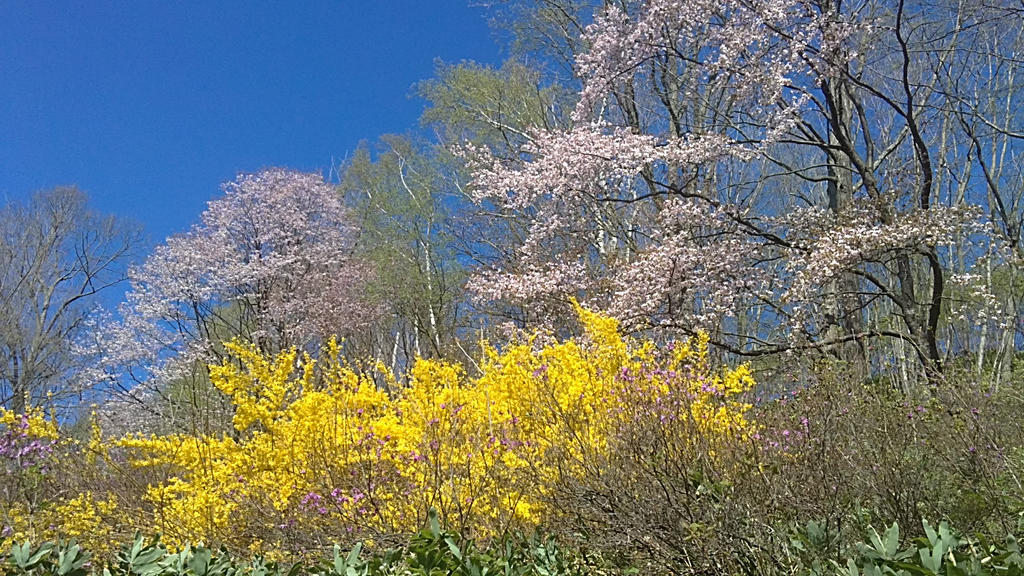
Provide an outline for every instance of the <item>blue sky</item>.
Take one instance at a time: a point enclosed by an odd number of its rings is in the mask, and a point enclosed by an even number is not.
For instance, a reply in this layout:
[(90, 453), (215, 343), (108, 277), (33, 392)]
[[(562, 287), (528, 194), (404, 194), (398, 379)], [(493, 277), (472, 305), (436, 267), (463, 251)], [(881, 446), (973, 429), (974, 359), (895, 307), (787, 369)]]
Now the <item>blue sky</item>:
[(462, 0), (337, 0), (333, 2), (61, 2), (0, 2), (0, 201), (25, 197), (35, 190), (73, 183), (89, 193), (95, 207), (139, 220), (154, 243), (186, 229), (219, 191), (219, 184), (241, 173), (275, 165), (327, 173), (332, 161), (344, 158), (362, 140), (414, 128), (425, 103), (410, 96), (412, 84), (433, 75), (435, 59), (451, 62), (467, 59), (498, 65), (503, 57), (487, 25), (487, 12)]

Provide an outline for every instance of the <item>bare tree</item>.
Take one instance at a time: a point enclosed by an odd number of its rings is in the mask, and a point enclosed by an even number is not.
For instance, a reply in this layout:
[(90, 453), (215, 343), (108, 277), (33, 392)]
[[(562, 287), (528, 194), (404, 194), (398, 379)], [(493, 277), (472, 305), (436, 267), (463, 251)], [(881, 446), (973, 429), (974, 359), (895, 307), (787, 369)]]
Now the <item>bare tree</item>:
[(0, 404), (19, 413), (46, 400), (56, 402), (81, 393), (87, 385), (76, 378), (77, 369), (90, 360), (80, 340), (98, 306), (97, 295), (126, 279), (126, 263), (141, 238), (138, 228), (112, 216), (100, 214), (88, 208), (86, 195), (72, 186), (36, 193), (25, 203), (11, 203), (0, 209)]

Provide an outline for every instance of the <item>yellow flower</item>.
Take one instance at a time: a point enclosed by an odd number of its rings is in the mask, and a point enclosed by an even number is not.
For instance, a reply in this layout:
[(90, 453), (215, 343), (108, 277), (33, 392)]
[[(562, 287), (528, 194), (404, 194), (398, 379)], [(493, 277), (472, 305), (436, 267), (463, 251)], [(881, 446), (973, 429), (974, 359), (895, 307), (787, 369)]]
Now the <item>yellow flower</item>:
[[(142, 527), (162, 531), (171, 543), (197, 540), (252, 549), (270, 549), (285, 542), (290, 531), (330, 541), (354, 531), (356, 536), (415, 531), (422, 526), (427, 509), (436, 507), (454, 529), (470, 530), (483, 538), (513, 527), (531, 528), (548, 518), (551, 485), (581, 475), (624, 442), (634, 418), (652, 418), (648, 412), (636, 414), (637, 406), (654, 406), (667, 396), (689, 399), (687, 419), (706, 438), (742, 437), (753, 427), (746, 417), (749, 407), (736, 398), (754, 384), (748, 367), (714, 371), (708, 366), (706, 335), (678, 343), (668, 351), (650, 342), (623, 338), (615, 320), (576, 306), (585, 335), (537, 348), (533, 340), (499, 349), (486, 346), (480, 376), (471, 378), (458, 363), (420, 359), (411, 367), (405, 387), (378, 362), (357, 370), (345, 362), (336, 341), (329, 342), (317, 360), (290, 350), (267, 357), (252, 347), (232, 342), (226, 346), (233, 357), (210, 369), (213, 384), (228, 396), (234, 408), (234, 433), (220, 437), (177, 435), (126, 437), (116, 444), (130, 453), (131, 465), (163, 474), (167, 479), (149, 487)], [(685, 445), (694, 439), (682, 436), (674, 440)]]
[(111, 536), (113, 532), (114, 513), (117, 509), (116, 497), (109, 495), (103, 499), (96, 499), (91, 492), (86, 492), (66, 501), (59, 503), (52, 512), (52, 524), (55, 528), (56, 536), (76, 539), (83, 547), (99, 558), (107, 557), (115, 551), (117, 546)]
[(9, 429), (25, 427), (24, 432), (31, 438), (53, 440), (59, 439), (59, 431), (57, 425), (52, 419), (48, 419), (42, 409), (38, 407), (31, 407), (23, 414), (19, 414), (0, 407), (0, 424)]

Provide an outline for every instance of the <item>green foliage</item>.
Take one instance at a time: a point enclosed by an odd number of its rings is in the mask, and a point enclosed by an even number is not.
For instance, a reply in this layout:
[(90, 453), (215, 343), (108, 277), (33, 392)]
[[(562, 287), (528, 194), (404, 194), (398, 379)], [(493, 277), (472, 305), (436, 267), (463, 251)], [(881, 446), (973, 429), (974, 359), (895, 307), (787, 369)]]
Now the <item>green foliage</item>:
[(1024, 561), (1017, 539), (1011, 535), (1003, 542), (993, 542), (981, 537), (968, 537), (954, 534), (946, 523), (942, 522), (936, 531), (926, 520), (923, 524), (925, 536), (913, 539), (905, 546), (900, 547), (900, 532), (898, 524), (894, 523), (882, 534), (872, 530), (869, 541), (858, 545), (858, 554), (848, 559), (844, 565), (833, 561), (836, 574), (840, 576), (880, 576), (884, 575), (917, 576), (943, 575), (950, 576), (978, 576), (996, 574), (1012, 576), (1024, 574)]
[(168, 550), (158, 538), (149, 540), (137, 534), (131, 544), (125, 545), (109, 563), (97, 562), (73, 540), (65, 542), (45, 543), (37, 547), (28, 542), (14, 545), (6, 555), (0, 555), (0, 571), (5, 570), (11, 575), (43, 576), (281, 576), (288, 573), (294, 576), (294, 572), (286, 572), (283, 567), (258, 557), (248, 560), (241, 560), (233, 556), (224, 549), (214, 551), (201, 545), (189, 546), (175, 552)]
[(90, 554), (84, 550), (73, 540), (68, 542), (56, 543), (45, 543), (38, 547), (34, 547), (28, 542), (12, 546), (7, 561), (13, 568), (13, 573), (37, 576), (85, 576), (89, 573), (88, 566), (90, 559)]
[(357, 544), (347, 553), (335, 544), (331, 557), (310, 565), (299, 563), (288, 565), (271, 562), (260, 556), (247, 559), (234, 555), (224, 548), (213, 550), (202, 545), (190, 546), (172, 552), (157, 538), (148, 540), (139, 534), (108, 563), (97, 562), (74, 541), (47, 543), (35, 546), (28, 542), (17, 544), (0, 556), (0, 573), (9, 576), (392, 576), (570, 576), (599, 573), (598, 567), (562, 550), (552, 538), (505, 538), (485, 548), (466, 538), (442, 528), (436, 511), (431, 509), (427, 527), (415, 536), (405, 546), (364, 555), (363, 544)]
[[(588, 566), (564, 555), (553, 539), (534, 538), (519, 541), (506, 537), (489, 549), (481, 549), (471, 540), (463, 538), (458, 534), (442, 530), (436, 511), (431, 510), (427, 529), (423, 530), (410, 542), (404, 562), (409, 574), (428, 576), (436, 574), (447, 574), (465, 576), (488, 576), (492, 575), (513, 576), (549, 576), (593, 573), (594, 566)], [(392, 572), (372, 572), (373, 575)]]
[(418, 94), (430, 103), (420, 120), (425, 124), (442, 128), (447, 138), (504, 148), (514, 155), (517, 144), (521, 144), (531, 130), (565, 125), (573, 99), (564, 87), (556, 84), (545, 84), (536, 69), (512, 60), (497, 69), (472, 62), (439, 65), (434, 79), (418, 84)]
[[(172, 552), (158, 538), (147, 539), (139, 534), (107, 563), (96, 561), (74, 541), (49, 542), (38, 546), (25, 542), (0, 555), (0, 574), (7, 576), (522, 576), (575, 576), (610, 573), (636, 574), (640, 570), (634, 566), (616, 570), (583, 555), (565, 552), (551, 537), (504, 538), (486, 547), (442, 527), (436, 511), (430, 510), (427, 526), (402, 547), (365, 554), (361, 543), (346, 552), (336, 545), (332, 555), (316, 563), (279, 564), (258, 556), (247, 559), (234, 555), (224, 548), (215, 551), (200, 544)], [(1001, 542), (956, 534), (944, 521), (936, 528), (924, 521), (922, 536), (904, 542), (897, 522), (881, 533), (872, 528), (866, 540), (857, 544), (855, 552), (844, 560), (807, 563), (806, 551), (831, 544), (824, 528), (812, 521), (794, 535), (790, 545), (798, 553), (785, 564), (777, 564), (772, 573), (849, 576), (951, 576), (1024, 575), (1024, 559), (1017, 539), (1011, 535)], [(739, 562), (743, 573), (764, 573), (764, 564)], [(672, 572), (669, 566), (649, 568), (650, 573)]]
[(386, 135), (373, 145), (363, 143), (345, 164), (340, 190), (360, 225), (361, 240), (355, 254), (373, 269), (375, 281), (367, 287), (367, 297), (382, 313), (376, 328), (349, 338), (346, 344), (355, 353), (387, 361), (394, 370), (402, 359), (406, 365), (416, 356), (435, 357), (452, 353), (458, 314), (459, 291), (465, 275), (454, 248), (458, 243), (453, 232), (450, 210), (458, 201), (459, 194), (448, 176), (455, 168), (443, 150), (402, 136)]

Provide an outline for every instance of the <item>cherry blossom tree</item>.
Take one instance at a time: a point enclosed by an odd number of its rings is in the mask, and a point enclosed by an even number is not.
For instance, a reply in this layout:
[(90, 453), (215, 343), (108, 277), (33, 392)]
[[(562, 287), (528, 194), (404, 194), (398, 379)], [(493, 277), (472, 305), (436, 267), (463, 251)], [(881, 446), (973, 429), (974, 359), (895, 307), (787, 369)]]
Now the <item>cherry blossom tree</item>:
[(610, 311), (637, 328), (685, 331), (710, 330), (720, 348), (745, 356), (800, 350), (824, 350), (871, 370), (868, 348), (878, 341), (908, 348), (928, 380), (937, 381), (951, 346), (944, 314), (959, 282), (984, 258), (1012, 264), (1015, 251), (986, 248), (1016, 243), (1013, 210), (991, 211), (1002, 199), (983, 187), (984, 157), (953, 137), (959, 113), (972, 117), (971, 127), (997, 130), (1012, 151), (1021, 145), (1019, 106), (1008, 106), (997, 120), (974, 113), (981, 108), (970, 87), (955, 84), (972, 75), (977, 86), (978, 53), (989, 59), (986, 82), (1007, 86), (1019, 71), (1019, 9), (1007, 4), (845, 2), (829, 0), (606, 2), (580, 34), (574, 68), (581, 86), (572, 126), (566, 129), (534, 129), (514, 159), (474, 145), (463, 149), (475, 171), (471, 195), (481, 206), (491, 202), (528, 219), (528, 234), (513, 257), (481, 271), (470, 284), (478, 298), (554, 308), (574, 295)]
[[(536, 66), (529, 66), (516, 59), (511, 59), (498, 68), (468, 62), (439, 66), (434, 79), (420, 83), (417, 93), (429, 103), (420, 120), (438, 137), (440, 149), (449, 150), (456, 146), (472, 145), (485, 147), (492, 156), (509, 159), (517, 157), (521, 146), (530, 142), (531, 133), (538, 127), (553, 130), (567, 127), (574, 100), (571, 90), (549, 78)], [(443, 177), (434, 190), (452, 191), (443, 202), (449, 209), (445, 222), (448, 246), (460, 262), (484, 266), (498, 262), (508, 262), (523, 241), (528, 227), (528, 218), (498, 203), (483, 200), (477, 206), (464, 194), (469, 175), (464, 162), (445, 153), (438, 171)], [(519, 306), (507, 301), (471, 300), (460, 290), (459, 301), (469, 324), (487, 324), (525, 321), (547, 315), (546, 310), (535, 300), (531, 306)], [(535, 30), (533, 21), (524, 20), (520, 16), (507, 21), (523, 24), (521, 30)], [(480, 338), (479, 330), (474, 329), (463, 332)], [(475, 351), (476, 345), (467, 341), (465, 349)]]
[[(282, 169), (269, 169), (253, 174), (244, 174), (223, 186), (223, 196), (210, 202), (200, 221), (189, 232), (171, 237), (130, 274), (131, 288), (120, 310), (121, 319), (104, 330), (106, 357), (103, 367), (133, 400), (151, 401), (154, 395), (167, 394), (166, 384), (188, 377), (190, 370), (205, 374), (204, 365), (219, 359), (222, 341), (235, 337), (247, 339), (268, 353), (294, 346), (312, 349), (330, 335), (344, 335), (372, 320), (375, 311), (362, 299), (363, 290), (370, 276), (362, 262), (352, 256), (358, 234), (335, 188), (318, 175)], [(132, 383), (145, 383), (143, 387), (132, 387)]]

